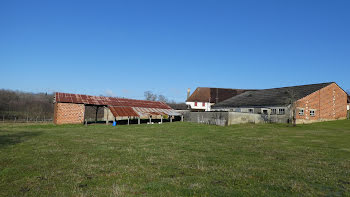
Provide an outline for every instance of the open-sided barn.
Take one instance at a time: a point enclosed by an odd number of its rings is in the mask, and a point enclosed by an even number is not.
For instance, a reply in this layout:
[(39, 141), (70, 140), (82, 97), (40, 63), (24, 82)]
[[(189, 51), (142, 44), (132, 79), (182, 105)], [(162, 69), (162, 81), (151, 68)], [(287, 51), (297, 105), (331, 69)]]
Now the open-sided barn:
[(140, 100), (120, 98), (111, 97), (95, 96), (76, 94), (62, 93), (56, 92), (54, 99), (54, 124), (78, 124), (84, 122), (85, 106), (95, 106), (97, 110), (99, 107), (105, 108), (106, 115), (105, 113), (105, 118), (107, 115), (106, 121), (115, 119), (116, 118), (123, 118), (127, 119), (132, 118), (138, 118), (139, 120), (143, 118), (153, 118), (151, 117), (163, 118), (164, 116), (169, 117), (182, 116), (165, 103), (164, 102)]

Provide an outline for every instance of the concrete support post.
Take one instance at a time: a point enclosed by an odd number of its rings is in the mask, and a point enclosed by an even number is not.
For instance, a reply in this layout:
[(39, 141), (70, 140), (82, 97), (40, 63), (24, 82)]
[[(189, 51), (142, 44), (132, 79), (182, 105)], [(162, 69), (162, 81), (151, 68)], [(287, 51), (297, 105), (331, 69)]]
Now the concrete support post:
[(106, 125), (108, 125), (109, 117), (108, 116), (109, 112), (107, 107), (105, 107), (106, 117)]
[(174, 116), (170, 116), (170, 122), (172, 122), (172, 117)]
[(97, 118), (98, 114), (99, 106), (96, 106), (95, 117), (95, 123), (97, 123)]
[(149, 124), (151, 124), (151, 116), (149, 116)]
[(127, 123), (129, 126), (130, 122), (130, 117), (128, 117), (128, 120), (127, 118), (128, 121)]
[(163, 116), (161, 114), (161, 125), (163, 122)]
[(138, 117), (138, 124), (140, 124), (140, 117)]
[(184, 116), (182, 114), (181, 116), (181, 122), (185, 121), (184, 120)]

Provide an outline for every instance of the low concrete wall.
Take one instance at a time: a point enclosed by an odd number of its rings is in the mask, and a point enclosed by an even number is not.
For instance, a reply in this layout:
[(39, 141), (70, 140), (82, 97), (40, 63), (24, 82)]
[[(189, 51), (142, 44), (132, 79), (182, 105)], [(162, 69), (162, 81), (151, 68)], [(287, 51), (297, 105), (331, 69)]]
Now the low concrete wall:
[(287, 123), (288, 121), (288, 116), (286, 115), (268, 115), (251, 113), (233, 112), (229, 112), (221, 111), (223, 112), (216, 111), (212, 111), (214, 112), (187, 112), (183, 113), (185, 121), (192, 122), (217, 125), (223, 126), (235, 124), (250, 123)]
[(223, 126), (227, 125), (228, 117), (228, 112), (189, 112), (183, 114), (184, 116), (184, 120), (189, 122), (193, 122), (206, 124), (210, 124)]
[(263, 118), (264, 117), (260, 114), (247, 113), (233, 112), (228, 112), (228, 123), (227, 125), (237, 124), (248, 123), (263, 123), (267, 122), (267, 120)]

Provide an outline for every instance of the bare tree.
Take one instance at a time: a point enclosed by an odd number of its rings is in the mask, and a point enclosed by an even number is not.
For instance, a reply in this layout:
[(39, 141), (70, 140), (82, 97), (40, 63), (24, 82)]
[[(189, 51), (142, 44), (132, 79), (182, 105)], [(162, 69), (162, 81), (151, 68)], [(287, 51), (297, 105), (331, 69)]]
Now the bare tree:
[(158, 95), (158, 101), (164, 102), (168, 102), (168, 99), (163, 95)]
[(155, 94), (154, 95), (151, 91), (148, 91), (144, 92), (145, 99), (148, 100), (152, 101), (156, 101), (158, 96)]

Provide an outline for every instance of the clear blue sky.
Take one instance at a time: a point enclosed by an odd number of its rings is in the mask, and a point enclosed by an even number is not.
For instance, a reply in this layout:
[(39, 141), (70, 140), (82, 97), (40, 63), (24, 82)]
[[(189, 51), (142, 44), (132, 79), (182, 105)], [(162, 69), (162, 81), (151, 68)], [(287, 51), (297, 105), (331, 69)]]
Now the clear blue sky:
[(111, 94), (131, 98), (142, 99), (144, 91), (150, 90), (176, 101), (185, 101), (187, 87), (193, 90), (198, 86), (207, 87), (248, 88), (268, 88), (334, 81), (345, 89), (350, 89), (350, 1), (295, 0), (255, 1), (246, 0), (238, 1), (192, 1), (188, 0), (160, 1), (91, 1), (87, 0), (29, 1), (4, 0), (0, 2), (0, 88), (38, 92), (50, 92), (57, 91), (97, 95)]

